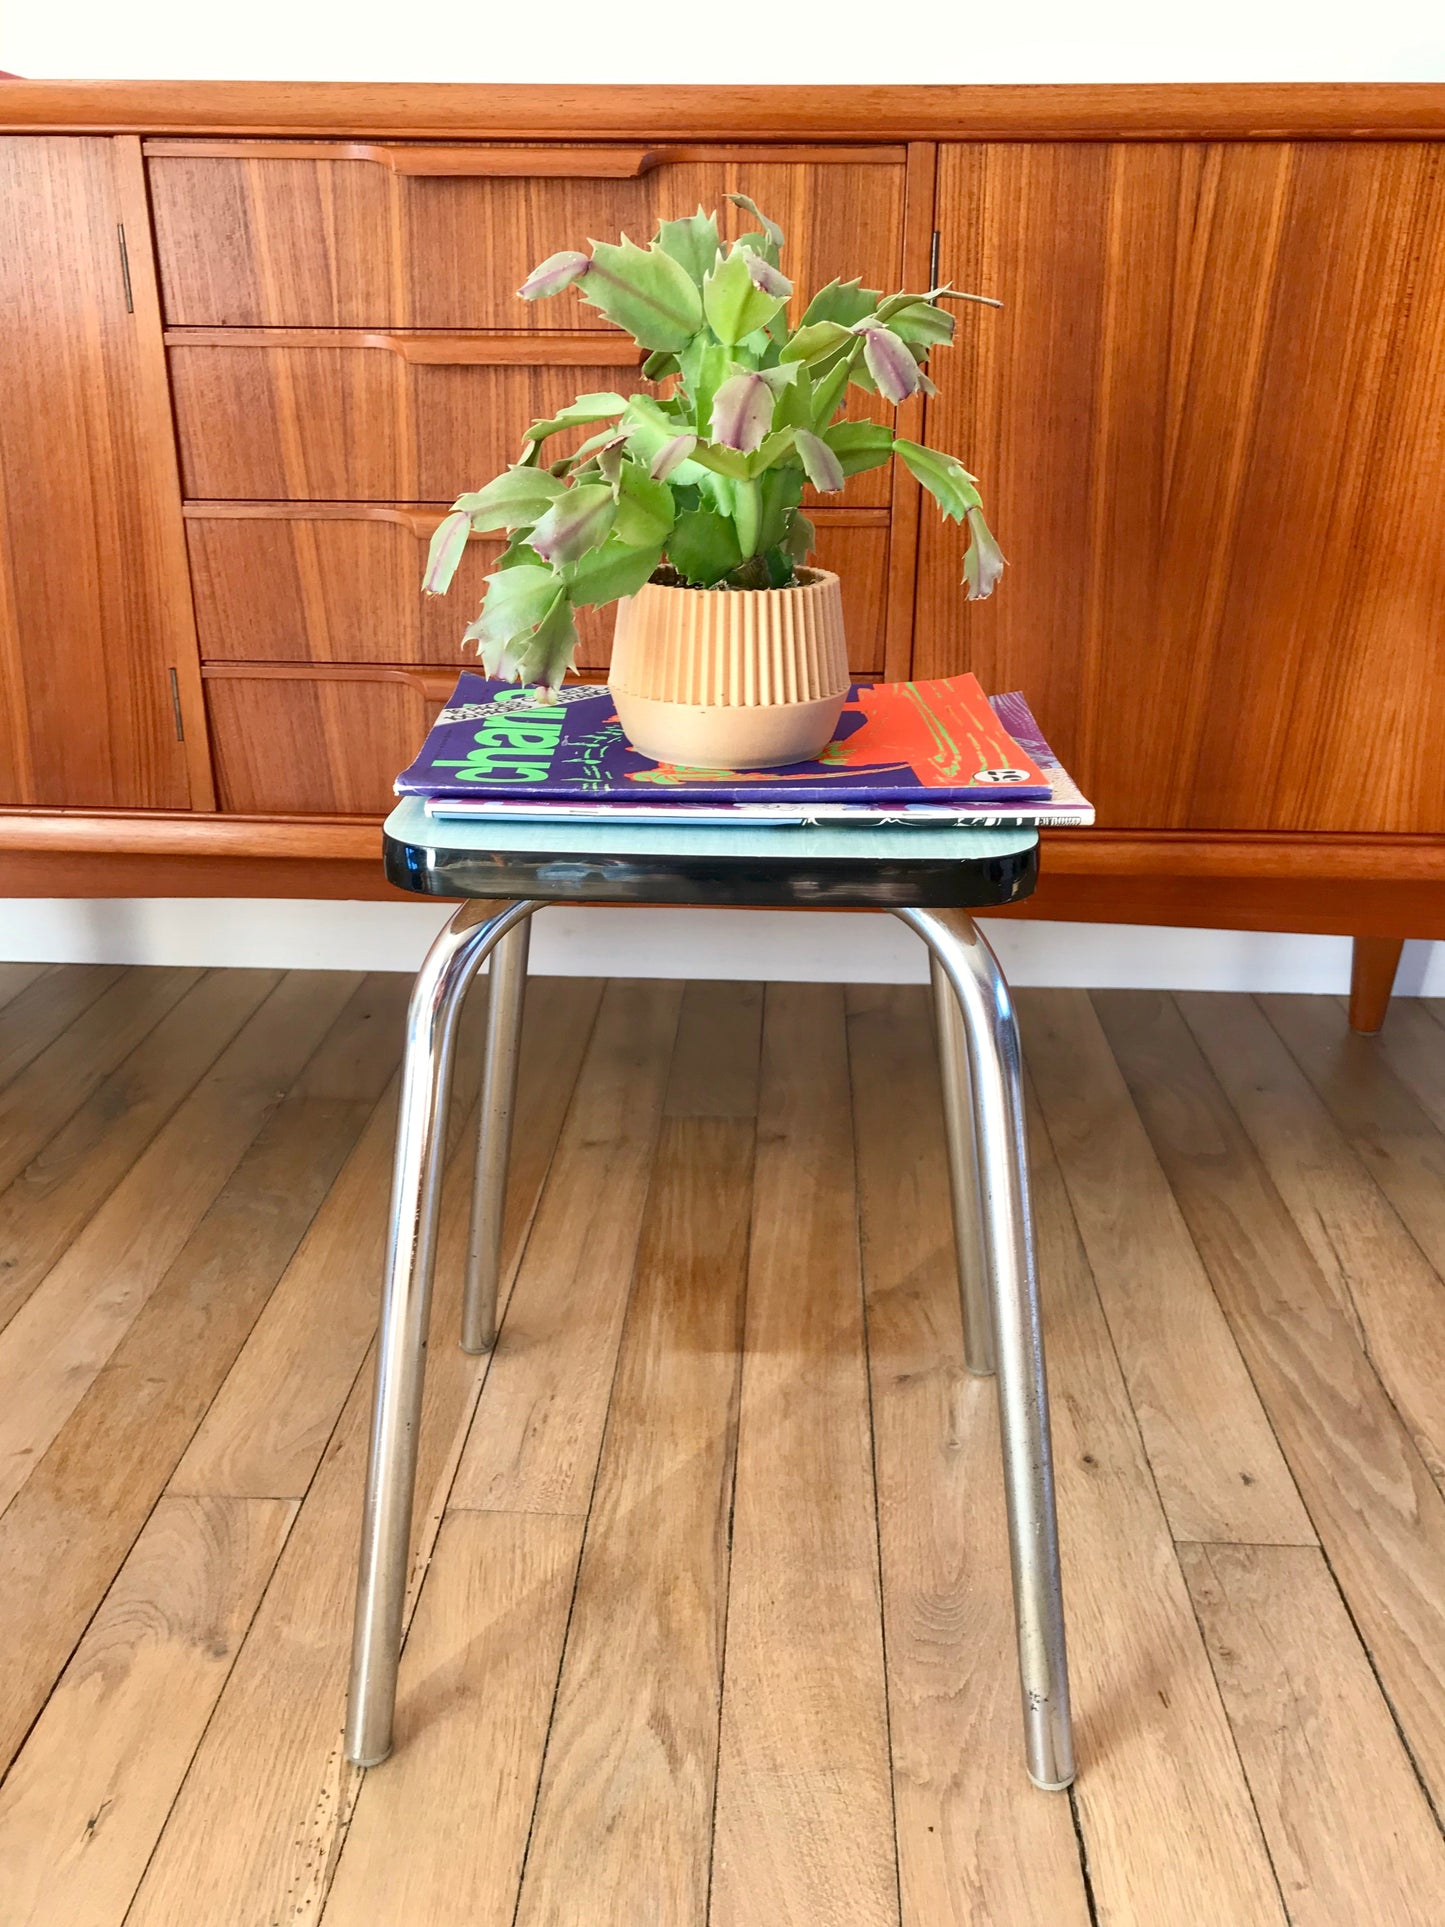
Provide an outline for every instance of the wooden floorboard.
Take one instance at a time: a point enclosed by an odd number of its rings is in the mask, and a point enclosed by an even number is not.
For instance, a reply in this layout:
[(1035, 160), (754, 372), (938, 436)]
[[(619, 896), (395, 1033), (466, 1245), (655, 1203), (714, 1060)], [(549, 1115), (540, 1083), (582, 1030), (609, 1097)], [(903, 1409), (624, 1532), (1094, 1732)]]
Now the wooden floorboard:
[(0, 1089), (7, 1085), (126, 972), (120, 965), (76, 965), (44, 972), (19, 988), (0, 1010)]
[(878, 1499), (901, 1899), (904, 1927), (960, 1927), (980, 1921), (1008, 1922), (1010, 1927), (1088, 1927), (1088, 1898), (1068, 1801), (1021, 1796), (1017, 1674), (993, 1382), (969, 1376), (964, 1361), (935, 1045), (926, 991), (879, 987), (850, 992), (848, 1022)]
[(231, 1176), (0, 1520), (0, 1568), (6, 1575), (0, 1611), (0, 1758), (8, 1762), (133, 1542), (359, 1132), (391, 1068), (395, 1039), (371, 1019), (387, 1004), (387, 986), (367, 985), (351, 1000)]
[[(1176, 1537), (1192, 1540), (1298, 1543), (1315, 1535), (1239, 1349), (1087, 997), (1080, 991), (1040, 990), (1020, 994), (1021, 1022), (1033, 1076), (1171, 1528)], [(1167, 1280), (1167, 1315), (1161, 1316), (1160, 1290)]]
[(1445, 1502), (1371, 1362), (1173, 1002), (1160, 992), (1095, 992), (1095, 1001), (1126, 1078), (1263, 1397), (1350, 1610), (1357, 1622), (1436, 1807), (1445, 1804), (1445, 1618)]
[[(138, 1317), (343, 1009), (359, 980), (333, 973), (293, 974), (262, 1005), (36, 1287), (0, 1338), (0, 1505), (7, 1504), (27, 1479)], [(34, 1261), (22, 1250), (19, 1269), (32, 1270)]]
[(1445, 1498), (1445, 1021), (1429, 1003), (1398, 999), (1380, 1039), (1351, 1037), (1339, 999), (1023, 992), (1035, 1193), (1080, 1774), (1072, 1796), (1041, 1795), (1024, 1778), (994, 1386), (965, 1372), (929, 1005), (923, 989), (535, 981), (529, 986), (496, 1357), (469, 1359), (456, 1347), (484, 993), (467, 1010), (448, 1143), (394, 1756), (365, 1777), (343, 1761), (341, 1730), (405, 979), (0, 964), (0, 1425), (0, 1760), (0, 1924), (12, 1927), (611, 1927), (1425, 1927), (1445, 1917)]
[(0, 1249), (11, 1258), (0, 1277), (0, 1328), (7, 1323), (182, 1102), (280, 980), (277, 972), (223, 971), (202, 978), (93, 1092), (0, 1195)]
[(1348, 1323), (1436, 1479), (1445, 1477), (1445, 1285), (1253, 998), (1195, 994), (1177, 998), (1182, 1013)]
[(1394, 1075), (1372, 1037), (1360, 1037), (1339, 1022), (1339, 1003), (1322, 997), (1270, 997), (1258, 999), (1262, 1008), (1353, 1149), (1437, 1273), (1445, 1278), (1445, 1139), (1410, 1090)]
[(1321, 1553), (1309, 1547), (1194, 1546), (1181, 1548), (1184, 1567), (1266, 1833), (1290, 1918), (1296, 1927), (1337, 1927), (1344, 1922), (1377, 1922), (1379, 1927), (1434, 1927), (1445, 1891), (1445, 1843), (1406, 1755), (1365, 1653)]
[(875, 1510), (843, 996), (837, 987), (772, 985), (767, 991), (749, 1258), (713, 1859), (711, 1918), (720, 1927), (749, 1927), (756, 1921), (846, 1920), (865, 1927), (899, 1920)]

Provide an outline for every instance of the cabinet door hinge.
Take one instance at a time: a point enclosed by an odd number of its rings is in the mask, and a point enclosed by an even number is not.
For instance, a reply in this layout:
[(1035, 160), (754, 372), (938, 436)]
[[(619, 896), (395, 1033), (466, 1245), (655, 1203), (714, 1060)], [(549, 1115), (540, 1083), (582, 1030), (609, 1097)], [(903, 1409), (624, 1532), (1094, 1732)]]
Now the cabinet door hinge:
[(178, 683), (178, 675), (174, 666), (168, 669), (176, 738), (181, 743), (185, 742), (183, 718)]
[(117, 235), (125, 297), (126, 309), (128, 313), (134, 313), (133, 295), (127, 245), (123, 223), (117, 223)]

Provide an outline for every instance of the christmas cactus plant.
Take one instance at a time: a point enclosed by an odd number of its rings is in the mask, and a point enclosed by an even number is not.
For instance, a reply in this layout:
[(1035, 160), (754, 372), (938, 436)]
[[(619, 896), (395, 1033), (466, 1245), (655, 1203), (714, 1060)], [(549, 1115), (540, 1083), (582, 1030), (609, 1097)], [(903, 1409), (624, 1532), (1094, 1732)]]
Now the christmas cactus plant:
[[(900, 457), (948, 517), (969, 525), (963, 573), (971, 600), (991, 593), (1004, 561), (984, 519), (977, 483), (956, 459), (896, 435), (888, 425), (844, 414), (851, 388), (897, 403), (932, 385), (925, 370), (932, 349), (952, 340), (954, 317), (937, 304), (946, 298), (981, 299), (947, 287), (885, 296), (854, 281), (835, 280), (815, 294), (795, 329), (785, 319), (793, 285), (780, 266), (784, 234), (745, 195), (732, 197), (760, 226), (725, 247), (714, 213), (663, 222), (645, 249), (628, 240), (550, 256), (518, 290), (529, 301), (572, 287), (648, 352), (643, 377), (667, 388), (663, 394), (589, 393), (528, 429), (518, 462), (481, 490), (461, 496), (432, 537), (424, 590), (445, 594), (472, 532), (507, 531), (507, 545), (465, 640), (477, 644), (487, 675), (554, 688), (574, 659), (577, 607), (611, 604), (655, 579), (708, 592), (793, 586), (814, 543), (814, 528), (800, 506), (806, 482), (822, 492), (841, 492), (850, 476)], [(590, 430), (572, 454), (548, 460), (554, 435)]]

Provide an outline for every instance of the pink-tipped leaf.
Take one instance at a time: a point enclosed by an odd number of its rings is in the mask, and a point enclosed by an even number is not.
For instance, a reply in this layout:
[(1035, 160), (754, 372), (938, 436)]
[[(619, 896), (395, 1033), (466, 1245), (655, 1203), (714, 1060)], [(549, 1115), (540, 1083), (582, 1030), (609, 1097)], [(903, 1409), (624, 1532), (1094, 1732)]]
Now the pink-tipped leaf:
[(907, 344), (889, 329), (871, 321), (858, 323), (854, 331), (862, 335), (864, 343), (864, 358), (867, 370), (882, 395), (893, 404), (901, 403), (917, 391), (920, 385), (919, 367)]
[(519, 297), (531, 301), (556, 295), (575, 283), (588, 273), (592, 266), (591, 258), (585, 253), (573, 250), (555, 253), (536, 267), (518, 290)]
[(713, 440), (732, 449), (748, 454), (760, 446), (771, 426), (774, 402), (770, 388), (756, 371), (743, 371), (729, 378), (718, 389), (714, 398), (711, 426)]
[(472, 529), (472, 520), (467, 512), (454, 510), (442, 519), (432, 536), (423, 581), (423, 592), (429, 595), (441, 595), (447, 592), (463, 554)]

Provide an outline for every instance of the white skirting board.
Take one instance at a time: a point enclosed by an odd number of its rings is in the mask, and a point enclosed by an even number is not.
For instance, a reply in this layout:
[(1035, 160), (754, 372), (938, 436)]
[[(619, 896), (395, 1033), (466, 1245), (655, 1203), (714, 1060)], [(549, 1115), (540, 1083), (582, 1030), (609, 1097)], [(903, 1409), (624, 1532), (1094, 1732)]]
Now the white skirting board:
[[(0, 960), (413, 970), (446, 913), (442, 907), (407, 902), (180, 899), (11, 899), (0, 905)], [(530, 966), (538, 974), (813, 981), (914, 982), (926, 978), (923, 948), (901, 924), (887, 915), (557, 907), (538, 914), (534, 927)], [(1351, 944), (1343, 937), (993, 919), (984, 924), (1012, 981), (1024, 985), (1340, 993), (1348, 987)], [(1407, 943), (1397, 983), (1397, 994), (1445, 995), (1445, 944)]]

